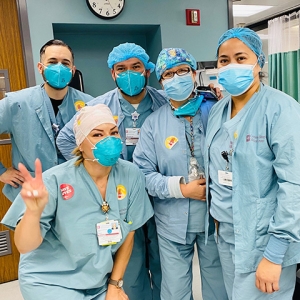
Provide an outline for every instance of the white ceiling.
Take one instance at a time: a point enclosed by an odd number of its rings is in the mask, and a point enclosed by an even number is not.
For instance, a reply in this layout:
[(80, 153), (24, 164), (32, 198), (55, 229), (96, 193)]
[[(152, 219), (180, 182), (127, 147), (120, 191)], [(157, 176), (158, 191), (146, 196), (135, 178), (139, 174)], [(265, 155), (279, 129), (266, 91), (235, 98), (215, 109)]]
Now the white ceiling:
[(233, 5), (262, 5), (273, 6), (272, 8), (248, 17), (235, 17), (234, 20), (234, 26), (236, 26), (236, 24), (241, 23), (252, 24), (268, 18), (278, 14), (279, 13), (283, 11), (286, 11), (296, 7), (299, 6), (300, 2), (299, 0), (243, 0), (239, 1), (233, 2)]

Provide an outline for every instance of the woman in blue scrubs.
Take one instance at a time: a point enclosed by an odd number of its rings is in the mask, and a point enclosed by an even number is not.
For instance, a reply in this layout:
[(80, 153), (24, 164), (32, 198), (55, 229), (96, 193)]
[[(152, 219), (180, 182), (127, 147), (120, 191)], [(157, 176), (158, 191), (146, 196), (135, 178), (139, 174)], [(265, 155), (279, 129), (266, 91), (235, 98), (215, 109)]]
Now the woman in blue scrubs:
[(77, 146), (74, 152), (77, 157), (42, 174), (41, 162), (36, 159), (34, 179), (24, 165), (20, 164), (20, 170), (25, 179), (20, 193), (1, 222), (15, 231), (15, 243), (21, 254), (19, 269), (19, 279), (21, 291), (25, 300), (48, 300), (59, 299), (86, 300), (90, 299), (99, 300), (124, 300), (129, 299), (122, 289), (122, 280), (133, 246), (134, 231), (145, 223), (153, 214), (152, 206), (145, 190), (144, 177), (137, 167), (129, 162), (119, 159), (122, 144), (113, 115), (106, 105), (100, 104), (92, 107), (88, 106), (84, 107), (77, 116), (74, 128)]
[(203, 157), (206, 128), (209, 111), (216, 101), (208, 100), (203, 100), (203, 96), (194, 93), (196, 71), (196, 62), (192, 55), (180, 48), (168, 48), (162, 50), (158, 57), (156, 67), (156, 74), (169, 100), (166, 104), (150, 115), (145, 121), (141, 129), (140, 137), (133, 155), (134, 163), (136, 163), (146, 176), (146, 187), (154, 202), (155, 219), (157, 227), (162, 273), (161, 300), (193, 300), (192, 289), (192, 262), (195, 246), (197, 247), (201, 273), (202, 285), (202, 296), (204, 300), (227, 300), (217, 248), (213, 234), (213, 228), (207, 232), (209, 217), (205, 200), (205, 193), (204, 164)]
[(228, 297), (235, 300), (264, 299), (292, 300), (296, 276), (296, 265), (300, 260), (300, 136), (298, 125), (300, 120), (300, 106), (293, 98), (260, 82), (260, 73), (265, 61), (261, 40), (255, 32), (246, 28), (233, 28), (224, 33), (220, 38), (217, 52), (219, 73), (219, 82), (230, 94), (212, 108), (208, 122), (206, 156), (209, 191), (206, 196), (210, 204), (210, 211), (216, 222), (216, 238)]

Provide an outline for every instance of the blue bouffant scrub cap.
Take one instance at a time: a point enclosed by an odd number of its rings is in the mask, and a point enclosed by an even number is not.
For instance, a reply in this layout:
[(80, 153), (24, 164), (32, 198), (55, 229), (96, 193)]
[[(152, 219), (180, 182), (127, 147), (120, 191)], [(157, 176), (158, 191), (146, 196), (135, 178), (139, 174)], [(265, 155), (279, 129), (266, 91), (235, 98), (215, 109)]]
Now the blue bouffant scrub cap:
[(255, 53), (258, 58), (258, 63), (262, 69), (265, 63), (265, 55), (262, 49), (262, 42), (260, 38), (257, 33), (252, 30), (248, 28), (232, 28), (224, 33), (220, 38), (218, 43), (217, 54), (218, 54), (220, 46), (226, 41), (233, 38), (236, 38), (240, 40)]
[(108, 57), (107, 63), (109, 68), (112, 69), (115, 64), (129, 59), (132, 58), (136, 58), (140, 60), (144, 65), (146, 70), (150, 70), (150, 72), (154, 72), (155, 64), (149, 61), (149, 57), (145, 51), (142, 47), (133, 43), (123, 43), (118, 46), (113, 48)]
[(166, 48), (162, 50), (158, 56), (156, 64), (156, 70), (155, 68), (157, 80), (160, 80), (161, 76), (165, 71), (174, 67), (178, 65), (186, 64), (190, 65), (193, 70), (197, 70), (197, 64), (195, 58), (189, 53), (185, 50), (181, 48)]

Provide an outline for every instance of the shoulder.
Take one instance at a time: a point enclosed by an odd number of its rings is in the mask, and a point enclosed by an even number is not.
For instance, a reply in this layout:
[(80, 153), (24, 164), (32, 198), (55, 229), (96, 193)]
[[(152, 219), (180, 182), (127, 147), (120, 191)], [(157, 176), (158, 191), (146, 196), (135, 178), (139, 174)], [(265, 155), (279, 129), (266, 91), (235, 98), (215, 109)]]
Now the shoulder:
[(43, 172), (43, 179), (47, 180), (51, 178), (57, 178), (61, 177), (63, 178), (68, 175), (74, 173), (78, 167), (77, 168), (74, 164), (77, 159), (78, 158), (73, 158), (73, 159), (53, 167)]
[(111, 101), (117, 101), (118, 103), (118, 89), (116, 88), (106, 93), (95, 98), (87, 103), (87, 105), (92, 106), (99, 104), (105, 104), (109, 106), (110, 103), (111, 105)]
[(68, 87), (68, 90), (70, 94), (75, 95), (77, 96), (75, 97), (79, 97), (87, 101), (89, 101), (93, 99), (95, 97), (92, 97), (92, 96), (88, 94), (83, 92), (71, 87)]
[(38, 85), (37, 86), (26, 88), (18, 91), (6, 93), (6, 97), (11, 101), (16, 101), (21, 102), (19, 101), (27, 102), (27, 98), (30, 97), (31, 97), (37, 93), (37, 92), (41, 92), (41, 87), (42, 86)]
[(142, 178), (143, 178), (143, 174), (137, 165), (136, 165), (131, 162), (121, 159), (119, 159), (115, 166), (115, 169), (118, 174), (118, 177), (120, 177), (129, 181), (129, 182), (133, 182)]
[(261, 98), (261, 102), (265, 102), (270, 105), (272, 105), (276, 104), (280, 106), (285, 106), (299, 107), (299, 103), (293, 98), (285, 93), (269, 86), (262, 86), (261, 91), (262, 95)]
[(223, 112), (224, 109), (228, 104), (231, 99), (231, 97), (232, 96), (228, 95), (226, 96), (222, 99), (218, 101), (211, 107), (210, 112), (210, 116), (217, 114), (221, 112)]
[(145, 123), (148, 124), (155, 124), (153, 123), (157, 120), (160, 120), (161, 118), (165, 119), (168, 117), (168, 113), (172, 112), (171, 108), (169, 103), (166, 103), (160, 107), (149, 115), (146, 119), (143, 125), (143, 127)]

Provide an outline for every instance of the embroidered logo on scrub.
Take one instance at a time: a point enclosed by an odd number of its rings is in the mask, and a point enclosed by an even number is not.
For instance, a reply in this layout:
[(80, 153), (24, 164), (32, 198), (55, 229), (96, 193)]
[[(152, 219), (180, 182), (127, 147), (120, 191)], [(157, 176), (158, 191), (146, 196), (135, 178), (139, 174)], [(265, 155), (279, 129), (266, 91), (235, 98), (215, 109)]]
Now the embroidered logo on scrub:
[(81, 100), (76, 101), (74, 104), (76, 112), (77, 111), (78, 111), (85, 106), (85, 102)]
[(118, 116), (116, 115), (117, 116), (113, 116), (113, 117), (115, 121), (117, 125), (118, 123)]
[(60, 187), (61, 192), (62, 196), (62, 197), (64, 200), (68, 200), (74, 196), (74, 189), (71, 185), (67, 184), (61, 184)]
[(266, 138), (266, 136), (260, 135), (255, 136), (253, 135), (248, 134), (247, 136), (246, 134), (246, 142), (254, 142), (256, 143), (265, 142)]
[(127, 193), (127, 192), (126, 188), (122, 185), (118, 185), (117, 188), (117, 196), (118, 200), (122, 200), (126, 197)]
[(177, 142), (178, 142), (178, 138), (174, 136), (171, 136), (167, 137), (165, 141), (165, 145), (167, 149), (172, 149)]

